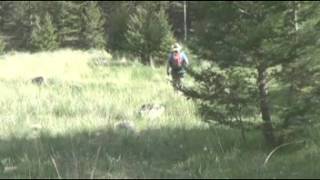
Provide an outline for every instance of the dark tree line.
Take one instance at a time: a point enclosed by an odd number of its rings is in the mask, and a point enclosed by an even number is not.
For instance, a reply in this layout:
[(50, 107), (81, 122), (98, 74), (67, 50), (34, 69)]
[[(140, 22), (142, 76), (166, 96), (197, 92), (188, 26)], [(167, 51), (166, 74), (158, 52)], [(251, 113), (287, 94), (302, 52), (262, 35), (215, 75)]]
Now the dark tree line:
[(72, 1), (6, 1), (0, 3), (0, 35), (6, 50), (33, 51), (53, 50), (59, 48), (66, 48), (87, 49), (91, 48), (106, 49), (110, 51), (118, 52), (131, 53), (141, 58), (142, 62), (146, 64), (150, 64), (152, 59), (158, 62), (163, 62), (163, 58), (167, 55), (170, 45), (175, 41), (180, 40), (180, 32), (183, 25), (183, 11), (182, 2), (174, 1), (153, 2), (131, 1), (84, 1), (80, 2)]

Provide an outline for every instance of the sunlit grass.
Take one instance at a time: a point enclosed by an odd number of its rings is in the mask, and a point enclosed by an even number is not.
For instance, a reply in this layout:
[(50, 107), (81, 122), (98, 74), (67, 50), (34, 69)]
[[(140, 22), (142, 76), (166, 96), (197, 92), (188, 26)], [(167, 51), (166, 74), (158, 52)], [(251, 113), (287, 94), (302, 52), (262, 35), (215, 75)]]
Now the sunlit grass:
[[(104, 52), (90, 51), (85, 52), (68, 50), (32, 54), (26, 53), (15, 53), (7, 54), (0, 58), (0, 123), (0, 161), (4, 168), (0, 172), (0, 178), (161, 178), (252, 178), (319, 177), (318, 167), (319, 151), (318, 131), (313, 130), (307, 131), (314, 137), (309, 140), (307, 146), (288, 153), (277, 152), (264, 168), (263, 163), (270, 150), (264, 144), (262, 135), (259, 130), (247, 134), (247, 143), (243, 142), (239, 131), (218, 127), (210, 128), (200, 120), (193, 102), (175, 93), (166, 78), (164, 67), (154, 69), (135, 63), (130, 66), (89, 66), (90, 62), (97, 57), (112, 60), (111, 56)], [(153, 121), (138, 115), (139, 108), (145, 103), (158, 103), (164, 105), (165, 111), (163, 115)], [(115, 124), (122, 121), (130, 121), (134, 123), (136, 132), (132, 132), (116, 128)], [(49, 79), (47, 85), (39, 87), (31, 83), (31, 78), (40, 75)]]
[(47, 78), (55, 78), (61, 80), (81, 80), (83, 76), (92, 72), (88, 65), (88, 61), (101, 56), (105, 56), (106, 60), (111, 58), (111, 56), (105, 52), (101, 51), (86, 51), (86, 52), (77, 50), (65, 49), (63, 50), (53, 52), (41, 52), (32, 54), (30, 53), (20, 53), (14, 52), (3, 55), (0, 59), (0, 79), (9, 80), (27, 80), (36, 76), (44, 76)]

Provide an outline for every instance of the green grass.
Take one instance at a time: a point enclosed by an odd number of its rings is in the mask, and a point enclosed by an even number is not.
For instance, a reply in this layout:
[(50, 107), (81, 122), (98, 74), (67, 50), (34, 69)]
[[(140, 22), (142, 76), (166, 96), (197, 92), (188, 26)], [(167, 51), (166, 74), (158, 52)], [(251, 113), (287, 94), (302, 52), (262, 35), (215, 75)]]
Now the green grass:
[[(247, 134), (247, 142), (243, 142), (239, 131), (220, 127), (214, 127), (210, 128), (199, 119), (194, 104), (183, 97), (175, 94), (166, 79), (164, 67), (153, 69), (135, 63), (131, 66), (111, 66), (90, 68), (84, 65), (94, 54), (89, 55), (84, 52), (68, 52), (60, 51), (67, 57), (79, 57), (72, 63), (63, 59), (63, 55), (38, 54), (26, 55), (29, 59), (23, 60), (26, 66), (22, 68), (18, 60), (9, 61), (11, 57), (15, 57), (19, 55), (6, 56), (0, 60), (0, 69), (6, 69), (5, 73), (0, 71), (0, 123), (0, 162), (5, 170), (0, 172), (0, 178), (158, 178), (320, 178), (319, 165), (320, 156), (319, 144), (319, 128), (305, 129), (309, 137), (304, 145), (292, 145), (279, 150), (272, 156), (267, 165), (263, 166), (266, 157), (271, 150), (265, 146), (261, 132), (251, 132)], [(159, 118), (151, 121), (138, 116), (138, 111), (141, 105), (148, 103), (162, 103), (166, 109), (164, 114)], [(121, 129), (114, 128), (116, 123), (124, 120), (133, 121), (138, 129), (135, 133)], [(43, 56), (56, 58), (60, 57), (58, 64), (46, 67), (46, 71), (42, 71), (38, 62)], [(50, 80), (48, 85), (40, 88), (30, 83), (28, 78), (36, 75), (42, 75)], [(56, 59), (43, 59), (51, 62)], [(80, 64), (80, 69), (75, 68)], [(15, 66), (19, 67), (15, 72)]]

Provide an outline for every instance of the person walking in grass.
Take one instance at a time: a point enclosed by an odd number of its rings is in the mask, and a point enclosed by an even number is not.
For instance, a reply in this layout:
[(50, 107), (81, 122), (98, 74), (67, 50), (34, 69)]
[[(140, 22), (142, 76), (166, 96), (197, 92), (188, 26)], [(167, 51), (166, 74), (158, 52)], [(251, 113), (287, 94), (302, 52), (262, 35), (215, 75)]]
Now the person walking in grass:
[(176, 43), (172, 45), (170, 54), (169, 54), (167, 66), (167, 73), (168, 77), (171, 73), (172, 80), (171, 81), (174, 88), (176, 90), (180, 88), (181, 88), (182, 82), (183, 79), (186, 71), (185, 70), (186, 66), (190, 63), (189, 62), (187, 55), (182, 51), (181, 52), (182, 47), (177, 43)]

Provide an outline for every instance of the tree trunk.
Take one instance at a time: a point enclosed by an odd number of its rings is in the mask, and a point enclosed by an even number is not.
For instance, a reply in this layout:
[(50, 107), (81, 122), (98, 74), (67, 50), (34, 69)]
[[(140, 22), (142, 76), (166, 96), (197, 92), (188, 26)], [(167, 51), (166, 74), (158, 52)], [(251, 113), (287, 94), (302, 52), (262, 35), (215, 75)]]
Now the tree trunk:
[(263, 133), (267, 144), (274, 146), (276, 143), (273, 131), (273, 127), (271, 121), (271, 117), (268, 104), (267, 85), (267, 73), (266, 68), (262, 67), (259, 67), (258, 70), (258, 82), (259, 92), (260, 106), (260, 110), (262, 115), (263, 125)]
[(300, 3), (301, 2), (297, 1), (292, 2), (295, 4), (293, 4), (294, 8), (294, 19), (295, 31), (298, 31), (299, 29), (299, 25), (298, 20), (299, 22), (299, 15), (298, 17), (300, 7)]
[(153, 58), (152, 55), (145, 53), (147, 54), (142, 54), (140, 55), (142, 63), (147, 66), (150, 66), (153, 70), (155, 67), (155, 63)]
[(145, 53), (146, 54), (140, 54), (142, 64), (146, 65), (150, 65), (150, 60), (149, 55)]
[[(294, 34), (295, 32), (294, 39), (295, 43), (297, 43), (298, 39), (297, 38), (297, 33), (299, 29), (299, 25), (298, 21), (299, 17), (298, 14), (300, 7), (300, 2), (296, 1), (293, 1), (292, 3), (293, 13), (294, 11), (292, 19), (294, 24)], [(288, 93), (287, 103), (289, 106), (293, 104), (294, 102), (294, 96), (296, 92), (294, 85), (295, 81), (294, 80), (295, 76), (290, 76), (289, 81), (290, 79), (290, 83)], [(293, 65), (290, 66), (292, 72), (294, 72), (296, 68), (297, 68), (295, 64), (297, 60), (296, 58), (293, 58)], [(297, 56), (297, 48), (295, 51), (295, 56)], [(286, 121), (289, 121), (287, 120), (285, 120), (284, 124), (286, 124)]]
[(155, 69), (155, 64), (152, 56), (150, 56), (149, 60), (149, 64), (152, 69)]
[(184, 1), (184, 40), (186, 43), (187, 39), (187, 3), (188, 2)]

